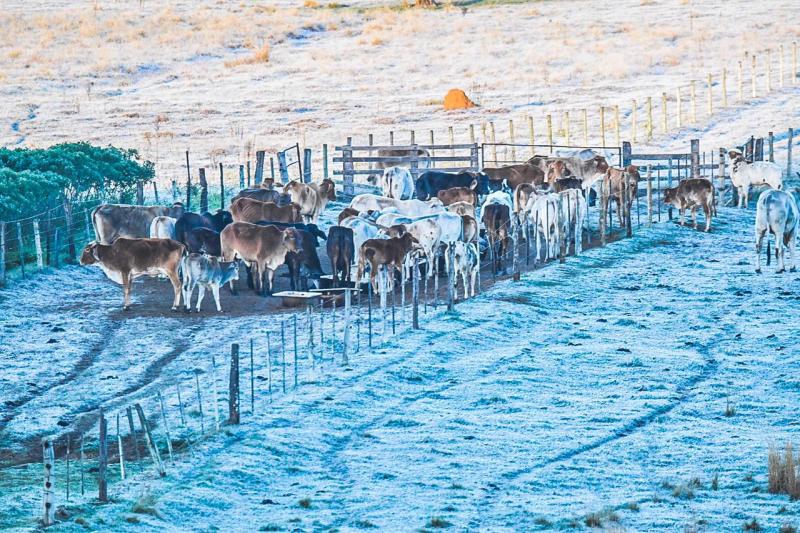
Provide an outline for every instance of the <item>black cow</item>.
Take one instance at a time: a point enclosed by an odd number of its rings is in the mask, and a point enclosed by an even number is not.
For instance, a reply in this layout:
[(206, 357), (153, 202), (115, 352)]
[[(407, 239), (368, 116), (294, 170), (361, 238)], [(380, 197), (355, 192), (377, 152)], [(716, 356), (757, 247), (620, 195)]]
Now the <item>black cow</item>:
[(213, 214), (206, 212), (202, 214), (192, 213), (185, 213), (176, 221), (175, 230), (177, 240), (187, 245), (188, 234), (194, 229), (201, 227), (211, 229), (219, 233), (224, 227), (233, 222), (230, 211), (218, 210)]
[(221, 252), (220, 233), (212, 229), (205, 227), (199, 227), (193, 229), (187, 234), (185, 243), (189, 253), (205, 253), (211, 256), (221, 257)]
[(421, 200), (427, 200), (431, 198), (436, 198), (439, 191), (455, 187), (469, 187), (473, 180), (477, 180), (477, 186), (474, 190), (480, 195), (485, 195), (490, 193), (489, 186), (489, 176), (481, 172), (462, 171), (457, 173), (447, 172), (436, 170), (430, 170), (421, 174), (417, 180), (415, 186), (417, 198)]
[(329, 230), (326, 248), (331, 262), (333, 284), (334, 288), (339, 286), (339, 273), (342, 273), (342, 281), (349, 281), (351, 268), (354, 257), (354, 248), (353, 229), (340, 226), (332, 226)]

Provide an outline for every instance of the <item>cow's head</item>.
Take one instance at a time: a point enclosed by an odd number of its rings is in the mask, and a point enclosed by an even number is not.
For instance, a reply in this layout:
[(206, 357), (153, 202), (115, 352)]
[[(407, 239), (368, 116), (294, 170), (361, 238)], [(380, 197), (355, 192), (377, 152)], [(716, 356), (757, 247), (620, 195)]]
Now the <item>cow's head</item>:
[(172, 217), (176, 219), (180, 218), (185, 212), (184, 205), (182, 202), (175, 202), (171, 207), (170, 212)]
[(285, 228), (282, 233), (282, 241), (284, 245), (289, 251), (294, 252), (299, 254), (303, 252), (302, 239), (299, 233), (296, 229), (292, 228)]
[(98, 243), (94, 242), (90, 242), (86, 246), (82, 252), (79, 263), (84, 266), (91, 265), (101, 262), (97, 254)]
[(476, 178), (474, 178), (471, 183), (470, 183), (468, 188), (474, 190), (478, 187), (478, 179)]
[(320, 192), (324, 198), (330, 201), (335, 201), (336, 197), (335, 184), (331, 179), (327, 178), (322, 181), (322, 182), (319, 188)]
[(267, 178), (262, 181), (260, 185), (260, 188), (269, 190), (273, 190), (274, 188), (275, 183), (274, 179), (270, 178)]
[(664, 189), (664, 193), (663, 200), (665, 204), (673, 205), (678, 207), (678, 187), (674, 187), (672, 188), (668, 188)]
[(239, 271), (242, 261), (238, 259), (228, 263), (224, 263), (220, 262), (222, 269), (223, 279), (222, 284), (232, 280), (235, 281), (239, 279)]
[(477, 182), (476, 187), (474, 187), (475, 192), (480, 195), (486, 195), (492, 192), (491, 187), (490, 179), (489, 175), (482, 171), (480, 172), (474, 173), (474, 177)]
[(369, 174), (366, 179), (367, 183), (374, 186), (377, 185), (378, 179), (377, 175), (373, 174)]
[(385, 228), (380, 231), (384, 234), (390, 238), (398, 238), (402, 237), (408, 233), (405, 225), (400, 224), (396, 224)]
[(595, 155), (594, 160), (596, 167), (596, 172), (601, 173), (606, 172), (610, 166), (609, 165), (605, 157), (600, 155)]

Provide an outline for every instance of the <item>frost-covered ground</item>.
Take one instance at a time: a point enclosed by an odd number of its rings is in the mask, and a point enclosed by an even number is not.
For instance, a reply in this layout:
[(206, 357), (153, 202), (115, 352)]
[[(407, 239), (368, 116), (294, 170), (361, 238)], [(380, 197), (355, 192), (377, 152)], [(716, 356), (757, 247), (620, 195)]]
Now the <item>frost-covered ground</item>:
[[(459, 529), (502, 531), (583, 526), (586, 514), (613, 511), (621, 526), (632, 531), (676, 531), (693, 524), (706, 531), (736, 531), (753, 518), (770, 531), (785, 523), (797, 524), (800, 504), (766, 493), (766, 451), (794, 439), (800, 382), (794, 377), (800, 366), (795, 324), (800, 316), (800, 275), (752, 272), (752, 211), (723, 210), (710, 235), (665, 223), (624, 240), (523, 276), (521, 283), (503, 282), (488, 292), (457, 307), (457, 314), (427, 318), (422, 332), (405, 334), (373, 352), (352, 356), (350, 371), (327, 363), (322, 373), (301, 366), (300, 388), (266, 405), (262, 380), (257, 414), (198, 445), (192, 456), (184, 454), (161, 482), (148, 471), (112, 488), (113, 504), (100, 508), (87, 505), (72, 511), (98, 529), (142, 529), (142, 524), (127, 523), (133, 501), (145, 493), (152, 495), (159, 516), (135, 515), (148, 527), (177, 529), (255, 530), (269, 525), (291, 530), (359, 529), (371, 524), (388, 531), (423, 529), (432, 517), (440, 517)], [(248, 339), (256, 318), (209, 318), (201, 326), (161, 320), (148, 336), (143, 319), (133, 318), (115, 323), (112, 352), (101, 358), (104, 370), (94, 369), (82, 376), (88, 396), (105, 373), (114, 372), (134, 380), (144, 366), (110, 356), (114, 353), (133, 353), (138, 360), (167, 352), (193, 332), (191, 348), (166, 364), (156, 382), (160, 386), (173, 379), (182, 359), (201, 361), (212, 351), (224, 354), (230, 341)], [(87, 338), (53, 354), (72, 361), (101, 334), (91, 328), (119, 294), (106, 283), (94, 283), (93, 305), (80, 313)], [(32, 525), (38, 491), (16, 489), (0, 497), (15, 526)], [(29, 293), (45, 300), (58, 292), (70, 296), (69, 273), (77, 285), (100, 275), (75, 270), (58, 277), (62, 281), (29, 286)], [(16, 340), (18, 353), (3, 358), (4, 369), (15, 360), (24, 365), (25, 344)], [(21, 368), (18, 380), (36, 380), (30, 368)], [(736, 409), (733, 417), (724, 416), (728, 402)], [(54, 379), (41, 369), (43, 386)]]

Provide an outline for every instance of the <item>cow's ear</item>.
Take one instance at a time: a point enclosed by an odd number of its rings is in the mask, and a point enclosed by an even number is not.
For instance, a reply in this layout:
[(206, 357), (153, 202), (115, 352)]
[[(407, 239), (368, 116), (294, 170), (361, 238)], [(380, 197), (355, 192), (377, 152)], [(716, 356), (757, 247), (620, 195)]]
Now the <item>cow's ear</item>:
[(100, 259), (97, 253), (97, 251), (98, 247), (96, 242), (91, 244), (90, 243), (91, 251), (92, 255), (97, 262), (100, 262)]

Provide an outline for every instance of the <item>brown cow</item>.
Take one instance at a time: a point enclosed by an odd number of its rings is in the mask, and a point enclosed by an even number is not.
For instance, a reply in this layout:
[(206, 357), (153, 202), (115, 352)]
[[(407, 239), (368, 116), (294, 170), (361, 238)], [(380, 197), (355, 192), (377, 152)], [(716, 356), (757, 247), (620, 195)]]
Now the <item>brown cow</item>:
[(91, 216), (97, 242), (104, 244), (110, 244), (116, 239), (121, 237), (130, 238), (150, 238), (150, 229), (153, 219), (160, 216), (166, 216), (178, 219), (184, 214), (183, 203), (175, 202), (172, 207), (162, 206), (145, 206), (121, 204), (104, 204), (97, 207), (93, 210)]
[(271, 202), (263, 202), (249, 198), (239, 198), (231, 204), (230, 210), (234, 222), (246, 222), (255, 223), (262, 220), (266, 220), (278, 222), (292, 223), (301, 222), (300, 207), (294, 203), (284, 206), (280, 206)]
[(557, 180), (569, 177), (573, 175), (571, 170), (567, 166), (566, 160), (561, 159), (557, 159), (547, 163), (546, 177), (545, 180), (552, 187)]
[(375, 291), (378, 292), (377, 277), (379, 267), (385, 265), (390, 269), (389, 278), (394, 279), (395, 271), (400, 272), (406, 256), (410, 251), (418, 246), (417, 241), (408, 231), (399, 237), (386, 239), (368, 239), (362, 243), (356, 279), (360, 281), (363, 277), (367, 260), (370, 264), (370, 281)]
[(446, 206), (459, 202), (469, 203), (474, 206), (478, 204), (478, 196), (475, 190), (477, 186), (477, 180), (473, 180), (469, 187), (454, 187), (439, 191), (437, 194), (438, 199)]
[[(223, 261), (230, 261), (238, 257), (254, 266), (254, 289), (263, 295), (267, 294), (263, 281), (264, 273), (268, 275), (269, 291), (271, 294), (275, 270), (285, 263), (287, 252), (302, 253), (302, 244), (296, 229), (292, 228), (281, 229), (275, 226), (262, 226), (245, 222), (234, 222), (223, 229), (220, 236)], [(234, 290), (233, 281), (230, 288)]]
[[(533, 165), (546, 173), (551, 162), (560, 161), (564, 162), (571, 175), (580, 178), (583, 182), (584, 188), (589, 187), (595, 180), (595, 176), (602, 175), (606, 172), (609, 167), (608, 163), (604, 156), (600, 155), (590, 149), (586, 149), (575, 153), (574, 155), (558, 156), (535, 156), (528, 160), (528, 164)], [(559, 179), (557, 175), (555, 179)]]
[(536, 189), (533, 184), (525, 183), (521, 183), (514, 189), (513, 202), (514, 212), (518, 222), (522, 222), (526, 215), (523, 212), (526, 208), (530, 197), (536, 195)]
[(493, 261), (493, 266), (494, 272), (498, 272), (503, 265), (503, 258), (509, 245), (510, 239), (510, 227), (511, 223), (509, 210), (507, 205), (497, 204), (488, 204), (483, 207), (482, 217), (482, 221), (486, 230), (487, 239), (489, 243), (490, 255)]
[(542, 168), (526, 163), (495, 168), (484, 168), (483, 172), (489, 176), (490, 184), (490, 189), (497, 190), (501, 187), (503, 180), (506, 180), (508, 185), (512, 190), (522, 183), (528, 183), (536, 185), (541, 185), (544, 181), (545, 176)]
[(328, 202), (336, 200), (335, 186), (333, 181), (326, 178), (319, 184), (315, 183), (305, 184), (298, 181), (292, 181), (284, 186), (283, 192), (291, 197), (292, 202), (300, 206), (300, 212), (305, 222), (317, 224), (320, 213), (325, 209)]
[(359, 216), (360, 212), (357, 210), (349, 207), (345, 207), (338, 216), (337, 223), (340, 225), (342, 221), (352, 216)]
[[(640, 176), (638, 169), (635, 165), (630, 165), (624, 169), (614, 167), (610, 167), (606, 170), (605, 177), (605, 187), (610, 199), (616, 204), (620, 226), (624, 226), (623, 212), (622, 205), (627, 211), (638, 194), (638, 183)], [(626, 182), (628, 192), (627, 201), (623, 205), (624, 191)]]
[(583, 183), (581, 179), (573, 177), (564, 178), (556, 179), (552, 187), (554, 192), (556, 193), (571, 189), (582, 190), (582, 185)]
[(133, 279), (146, 275), (151, 276), (164, 275), (170, 279), (174, 290), (173, 310), (177, 310), (180, 304), (181, 292), (181, 282), (178, 271), (185, 249), (184, 245), (171, 239), (129, 238), (119, 237), (112, 244), (90, 243), (84, 248), (80, 260), (80, 265), (98, 265), (109, 279), (123, 286), (124, 296), (124, 310), (130, 309), (130, 295)]
[(698, 206), (702, 207), (705, 215), (706, 222), (705, 231), (710, 231), (712, 216), (714, 213), (714, 188), (712, 184), (708, 179), (702, 178), (693, 178), (680, 181), (677, 187), (664, 189), (664, 202), (679, 208), (680, 218), (680, 225), (684, 225), (684, 217), (685, 209), (690, 208), (694, 227), (697, 230), (697, 224), (696, 211)]
[(351, 279), (350, 273), (355, 251), (354, 244), (354, 231), (350, 228), (339, 226), (332, 226), (329, 229), (326, 245), (326, 250), (331, 263), (333, 287), (338, 287), (340, 283), (340, 272), (342, 282), (349, 283)]
[(288, 205), (292, 201), (290, 196), (272, 188), (249, 188), (247, 189), (243, 189), (237, 193), (238, 194), (231, 199), (231, 204), (240, 198), (249, 198), (264, 202), (273, 202), (280, 206)]

